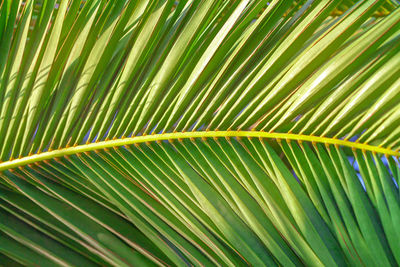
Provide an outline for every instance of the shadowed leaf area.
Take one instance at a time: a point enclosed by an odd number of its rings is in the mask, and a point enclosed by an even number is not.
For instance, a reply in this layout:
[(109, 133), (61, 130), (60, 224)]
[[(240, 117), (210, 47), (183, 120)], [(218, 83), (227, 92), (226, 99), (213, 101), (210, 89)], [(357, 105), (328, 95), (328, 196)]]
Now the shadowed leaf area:
[(2, 0), (0, 4), (0, 266), (380, 266), (400, 266), (400, 164), (400, 3), (396, 0), (333, 1), (329, 0), (288, 1), (222, 0), (185, 1), (165, 0)]

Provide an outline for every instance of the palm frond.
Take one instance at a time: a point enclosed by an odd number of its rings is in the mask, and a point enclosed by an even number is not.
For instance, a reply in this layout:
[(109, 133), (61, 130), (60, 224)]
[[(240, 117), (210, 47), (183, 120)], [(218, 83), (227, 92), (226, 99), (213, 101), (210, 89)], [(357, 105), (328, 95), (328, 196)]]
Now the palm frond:
[(39, 0), (17, 1), (5, 0), (0, 3), (0, 203), (0, 260), (7, 264), (51, 266), (87, 265), (124, 266), (140, 265), (315, 266), (396, 266), (400, 264), (400, 201), (399, 197), (400, 115), (400, 6), (395, 0), (337, 1), (319, 0), (297, 1), (175, 1)]

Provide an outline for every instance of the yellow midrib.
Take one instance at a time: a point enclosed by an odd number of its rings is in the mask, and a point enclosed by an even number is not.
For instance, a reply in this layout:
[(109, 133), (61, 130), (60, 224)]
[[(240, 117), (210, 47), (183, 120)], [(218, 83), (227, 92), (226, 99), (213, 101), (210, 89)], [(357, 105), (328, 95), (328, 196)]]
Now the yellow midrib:
[(335, 145), (344, 146), (393, 156), (400, 157), (400, 152), (385, 148), (371, 145), (331, 138), (297, 134), (287, 133), (275, 133), (256, 131), (198, 131), (196, 132), (183, 132), (167, 133), (132, 137), (113, 140), (110, 140), (64, 148), (40, 153), (29, 156), (0, 163), (0, 171), (11, 169), (33, 163), (54, 158), (91, 151), (134, 144), (157, 141), (196, 138), (232, 137), (250, 137), (288, 140), (305, 141)]

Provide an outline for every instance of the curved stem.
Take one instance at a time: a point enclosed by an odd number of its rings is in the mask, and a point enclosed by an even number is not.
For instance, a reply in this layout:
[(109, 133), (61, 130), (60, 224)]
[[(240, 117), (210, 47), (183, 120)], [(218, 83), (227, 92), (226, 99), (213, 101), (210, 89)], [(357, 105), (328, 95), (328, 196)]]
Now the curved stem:
[(400, 156), (400, 152), (385, 148), (376, 146), (348, 141), (332, 138), (286, 133), (275, 133), (256, 131), (199, 131), (195, 132), (181, 132), (157, 134), (110, 140), (64, 148), (40, 153), (29, 156), (0, 163), (0, 171), (11, 169), (33, 163), (54, 158), (85, 152), (127, 145), (149, 142), (190, 138), (239, 137), (249, 137), (275, 139), (282, 139), (300, 141), (305, 141), (343, 146), (349, 147), (355, 149), (359, 149), (398, 157)]

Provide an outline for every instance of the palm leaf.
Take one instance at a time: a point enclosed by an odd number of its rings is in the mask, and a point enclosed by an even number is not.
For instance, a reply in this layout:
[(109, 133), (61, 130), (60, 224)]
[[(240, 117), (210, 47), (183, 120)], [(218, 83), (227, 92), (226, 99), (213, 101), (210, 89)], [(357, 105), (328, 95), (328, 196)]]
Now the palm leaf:
[(321, 266), (396, 266), (400, 264), (400, 231), (397, 226), (400, 221), (400, 170), (398, 162), (400, 143), (400, 78), (400, 8), (397, 0), (339, 1), (318, 0), (298, 1), (176, 1), (38, 0), (18, 1), (4, 0), (0, 5), (0, 262), (5, 265), (77, 265), (130, 266), (134, 265)]

